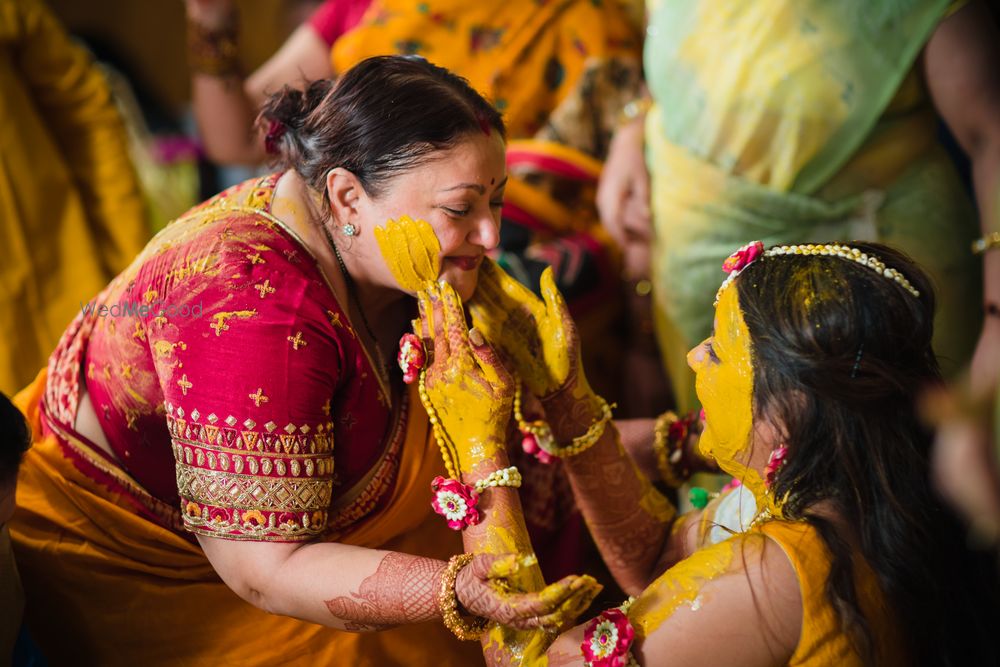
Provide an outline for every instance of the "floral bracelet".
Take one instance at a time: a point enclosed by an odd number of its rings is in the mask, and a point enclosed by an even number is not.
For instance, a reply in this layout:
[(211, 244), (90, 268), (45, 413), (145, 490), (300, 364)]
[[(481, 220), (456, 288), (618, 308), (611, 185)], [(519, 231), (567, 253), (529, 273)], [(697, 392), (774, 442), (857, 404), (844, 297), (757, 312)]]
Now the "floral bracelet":
[(638, 664), (632, 655), (630, 649), (635, 639), (635, 631), (627, 616), (628, 610), (635, 598), (631, 597), (618, 607), (603, 612), (588, 623), (584, 632), (584, 640), (580, 647), (587, 667), (638, 667)]
[(527, 453), (533, 455), (541, 462), (547, 464), (558, 458), (565, 458), (579, 454), (596, 444), (603, 435), (606, 427), (612, 418), (612, 405), (608, 404), (603, 398), (597, 397), (601, 405), (601, 414), (588, 429), (586, 433), (573, 439), (569, 445), (563, 446), (558, 445), (548, 423), (541, 419), (527, 421), (522, 412), (522, 390), (519, 382), (514, 397), (514, 416), (522, 436), (522, 449)]
[(481, 520), (477, 507), (479, 496), (489, 487), (506, 487), (517, 488), (521, 486), (522, 480), (520, 473), (514, 465), (494, 472), (470, 486), (458, 480), (436, 476), (432, 482), (432, 490), (434, 497), (431, 504), (434, 511), (446, 518), (449, 529), (461, 530), (468, 526), (478, 524)]
[(655, 422), (653, 448), (658, 469), (664, 483), (671, 488), (678, 488), (687, 481), (692, 472), (685, 449), (686, 441), (693, 428), (700, 420), (700, 415), (693, 411), (683, 418), (679, 418), (673, 411), (667, 411), (660, 415)]

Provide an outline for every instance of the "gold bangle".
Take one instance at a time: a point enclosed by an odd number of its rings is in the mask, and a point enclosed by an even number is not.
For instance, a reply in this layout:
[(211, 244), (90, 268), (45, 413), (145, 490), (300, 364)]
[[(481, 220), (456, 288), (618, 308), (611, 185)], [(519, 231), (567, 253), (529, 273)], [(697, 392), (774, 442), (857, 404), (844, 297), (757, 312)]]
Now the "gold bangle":
[(972, 253), (976, 255), (985, 253), (986, 251), (1000, 247), (1000, 232), (991, 232), (993, 233), (987, 234), (973, 242), (971, 247)]
[(487, 621), (482, 618), (477, 618), (470, 623), (463, 620), (457, 610), (457, 598), (455, 590), (455, 586), (458, 573), (462, 568), (473, 560), (475, 554), (463, 553), (451, 557), (441, 579), (438, 602), (444, 625), (459, 639), (465, 641), (478, 641), (485, 629)]
[(207, 28), (192, 20), (188, 20), (188, 60), (190, 69), (194, 72), (211, 76), (224, 77), (239, 74), (240, 69), (239, 65), (237, 40), (238, 34), (238, 24), (234, 18), (230, 24), (221, 28), (213, 29)]

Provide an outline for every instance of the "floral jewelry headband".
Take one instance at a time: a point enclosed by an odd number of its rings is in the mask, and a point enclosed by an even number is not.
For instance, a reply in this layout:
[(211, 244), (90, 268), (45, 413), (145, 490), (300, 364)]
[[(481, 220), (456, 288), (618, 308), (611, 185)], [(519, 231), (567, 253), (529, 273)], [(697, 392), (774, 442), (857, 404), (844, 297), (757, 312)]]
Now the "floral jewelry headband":
[(771, 257), (783, 255), (818, 255), (839, 257), (856, 262), (897, 283), (915, 297), (919, 298), (920, 292), (896, 269), (887, 267), (877, 256), (867, 254), (856, 248), (838, 244), (813, 245), (813, 244), (777, 246), (765, 251), (762, 241), (754, 241), (743, 246), (728, 257), (724, 262), (722, 268), (728, 275), (717, 292), (713, 306), (717, 305), (722, 293), (744, 269), (760, 257)]

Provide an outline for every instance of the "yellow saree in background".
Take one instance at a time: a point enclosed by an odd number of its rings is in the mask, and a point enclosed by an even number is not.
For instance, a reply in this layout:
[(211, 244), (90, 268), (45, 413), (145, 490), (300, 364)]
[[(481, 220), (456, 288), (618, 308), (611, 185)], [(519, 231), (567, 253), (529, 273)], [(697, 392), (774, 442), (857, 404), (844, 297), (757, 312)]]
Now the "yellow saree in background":
[(0, 254), (0, 390), (11, 395), (31, 381), (80, 307), (80, 302), (97, 293), (140, 252), (148, 236), (144, 204), (139, 183), (129, 159), (125, 130), (104, 78), (85, 51), (73, 43), (45, 6), (39, 0), (0, 0)]
[[(271, 615), (239, 599), (220, 579), (197, 544), (135, 514), (133, 498), (114, 493), (78, 470), (66, 452), (81, 456), (138, 494), (138, 486), (118, 467), (100, 463), (104, 459), (68, 428), (53, 423), (40, 407), (47, 375), (44, 371), (14, 401), (27, 416), (33, 432), (33, 445), (26, 456), (18, 489), (17, 512), (10, 528), (18, 563), (26, 582), (31, 582), (26, 620), (30, 627), (57, 634), (34, 636), (52, 664), (79, 664), (84, 655), (90, 665), (356, 665), (360, 666), (423, 665), (464, 666), (482, 663), (479, 644), (457, 642), (440, 623), (413, 625), (376, 633), (358, 634), (342, 632), (286, 617)], [(397, 480), (387, 509), (346, 530), (338, 542), (442, 558), (461, 551), (461, 539), (431, 512), (426, 480), (445, 473), (424, 412), (410, 409)], [(48, 591), (71, 591), (80, 604), (33, 609), (30, 599), (46, 599)], [(117, 630), (134, 624), (137, 616), (153, 630), (138, 638)], [(32, 615), (44, 613), (44, 623), (32, 623)]]
[(981, 276), (968, 248), (977, 231), (974, 209), (949, 159), (936, 142), (936, 120), (914, 65), (922, 47), (949, 7), (949, 0), (761, 0), (751, 3), (740, 0), (651, 0), (645, 55), (647, 81), (656, 104), (647, 116), (646, 136), (656, 240), (653, 271), (658, 336), (681, 409), (694, 406), (693, 380), (685, 364), (685, 353), (711, 332), (712, 298), (722, 279), (721, 261), (740, 245), (759, 238), (766, 244), (865, 239), (896, 245), (915, 258), (933, 277), (938, 297), (935, 346), (946, 371), (955, 370), (970, 357), (980, 323), (979, 293)]

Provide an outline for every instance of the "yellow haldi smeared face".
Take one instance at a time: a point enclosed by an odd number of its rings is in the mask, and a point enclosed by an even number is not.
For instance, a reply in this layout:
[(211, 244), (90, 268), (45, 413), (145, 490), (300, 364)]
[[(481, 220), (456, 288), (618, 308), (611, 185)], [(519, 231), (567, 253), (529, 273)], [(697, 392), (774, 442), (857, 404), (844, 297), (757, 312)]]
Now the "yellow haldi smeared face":
[(753, 423), (753, 367), (750, 337), (739, 306), (738, 293), (735, 285), (731, 285), (722, 292), (716, 311), (714, 335), (688, 354), (688, 364), (696, 372), (696, 391), (706, 415), (705, 429), (700, 437), (699, 446), (703, 455), (713, 458), (724, 471), (743, 482), (758, 498), (763, 497), (765, 490), (763, 479), (757, 471), (747, 467)]

